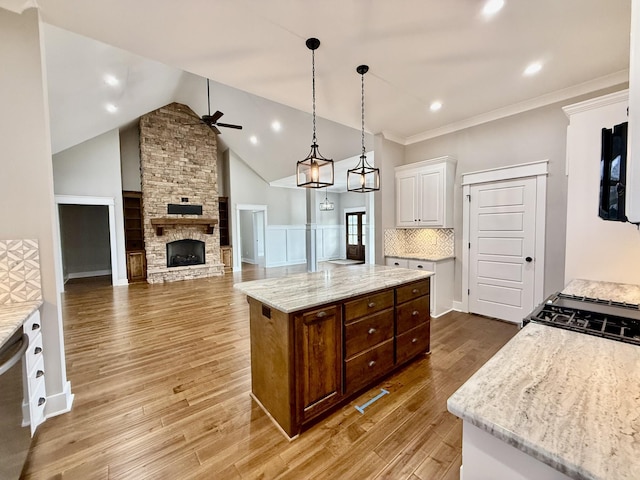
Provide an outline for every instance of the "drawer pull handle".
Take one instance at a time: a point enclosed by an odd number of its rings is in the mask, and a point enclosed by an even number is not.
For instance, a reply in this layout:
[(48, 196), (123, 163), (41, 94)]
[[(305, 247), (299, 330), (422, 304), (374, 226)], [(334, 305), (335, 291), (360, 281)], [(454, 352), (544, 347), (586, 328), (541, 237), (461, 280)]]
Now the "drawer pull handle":
[(417, 268), (421, 269), (424, 268), (423, 265), (417, 265)]
[(396, 266), (399, 266), (400, 265), (399, 262), (394, 262), (395, 267)]
[(413, 338), (412, 340), (412, 344), (413, 344), (417, 343), (418, 339), (417, 338)]
[(43, 405), (44, 403), (45, 405), (46, 399), (44, 397), (40, 397), (38, 400), (38, 405), (39, 407)]
[(413, 294), (415, 294), (419, 293), (419, 290), (416, 288), (415, 287), (412, 291)]
[(40, 324), (36, 323), (35, 322), (32, 326), (32, 331), (35, 330), (39, 329), (40, 328)]
[(35, 377), (38, 378), (42, 377), (44, 375), (44, 371), (42, 370), (37, 370)]
[(368, 305), (369, 308), (372, 308), (376, 306), (376, 303), (374, 302), (370, 302)]
[(38, 346), (34, 348), (34, 354), (38, 354), (42, 352), (42, 348)]
[(419, 315), (419, 311), (415, 310), (412, 312), (412, 316), (417, 316)]
[(316, 318), (322, 318), (326, 316), (326, 312), (324, 311), (320, 311), (322, 312), (318, 312), (316, 316), (318, 317)]
[(375, 328), (371, 328), (368, 330), (368, 334), (370, 335), (374, 334), (377, 330)]
[(375, 366), (376, 362), (373, 360), (368, 363), (369, 368), (371, 368)]

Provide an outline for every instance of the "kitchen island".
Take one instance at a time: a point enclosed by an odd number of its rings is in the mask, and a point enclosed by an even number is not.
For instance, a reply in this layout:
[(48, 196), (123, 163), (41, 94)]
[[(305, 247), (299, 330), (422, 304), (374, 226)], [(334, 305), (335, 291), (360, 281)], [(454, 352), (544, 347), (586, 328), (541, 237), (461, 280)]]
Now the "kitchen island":
[(640, 384), (640, 350), (637, 346), (530, 322), (515, 337), (448, 399), (448, 410), (463, 420), (463, 457), (462, 480), (487, 479), (498, 480), (555, 479), (640, 479), (640, 396), (637, 389)]
[(289, 438), (295, 438), (303, 428), (317, 420), (321, 415), (352, 397), (401, 365), (430, 349), (430, 326), (429, 301), (431, 272), (372, 265), (354, 265), (329, 270), (240, 283), (233, 286), (247, 295), (250, 308), (250, 325), (252, 396)]

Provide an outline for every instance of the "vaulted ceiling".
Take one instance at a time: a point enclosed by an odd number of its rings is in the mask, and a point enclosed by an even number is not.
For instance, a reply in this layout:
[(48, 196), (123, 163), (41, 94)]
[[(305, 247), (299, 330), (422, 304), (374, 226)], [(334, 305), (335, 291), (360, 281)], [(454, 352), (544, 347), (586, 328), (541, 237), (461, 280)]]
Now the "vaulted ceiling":
[[(61, 32), (44, 35), (56, 53), (51, 58), (59, 74), (50, 78), (52, 90), (73, 89), (74, 81), (110, 71), (126, 79), (118, 101), (147, 103), (137, 108), (144, 108), (166, 98), (185, 95), (184, 82), (193, 83), (192, 101), (201, 106), (198, 114), (206, 113), (206, 94), (204, 82), (183, 72), (213, 79), (220, 90), (212, 91), (212, 110), (225, 111), (224, 122), (245, 124), (243, 132), (223, 131), (222, 139), (243, 157), (255, 156), (268, 166), (261, 173), (268, 181), (280, 177), (280, 169), (268, 165), (304, 157), (310, 143), (311, 79), (311, 55), (304, 42), (313, 35), (322, 41), (316, 53), (317, 115), (328, 122), (318, 127), (318, 138), (324, 155), (339, 159), (358, 154), (360, 120), (360, 77), (354, 69), (361, 63), (371, 66), (366, 78), (366, 129), (405, 145), (460, 128), (628, 81), (630, 0), (505, 0), (503, 9), (489, 18), (482, 14), (484, 0), (405, 0), (393, 2), (380, 0), (187, 0), (179, 2), (151, 0), (93, 0), (85, 3), (69, 0), (36, 0), (44, 22), (115, 47), (136, 58), (123, 67), (107, 48), (82, 53), (82, 48), (51, 39)], [(65, 105), (65, 114), (72, 118), (77, 109), (87, 115), (93, 106), (78, 93), (77, 98)], [(17, 10), (36, 3), (32, 1), (0, 0), (0, 6)], [(527, 76), (522, 73), (531, 62), (539, 62), (542, 68), (536, 75)], [(281, 121), (281, 133), (271, 131), (271, 121)], [(442, 108), (434, 112), (429, 108), (433, 101), (442, 102)], [(101, 103), (95, 115), (108, 116)], [(252, 134), (258, 138), (258, 145), (249, 145)], [(71, 118), (64, 131), (74, 130)], [(132, 89), (140, 84), (143, 92)]]

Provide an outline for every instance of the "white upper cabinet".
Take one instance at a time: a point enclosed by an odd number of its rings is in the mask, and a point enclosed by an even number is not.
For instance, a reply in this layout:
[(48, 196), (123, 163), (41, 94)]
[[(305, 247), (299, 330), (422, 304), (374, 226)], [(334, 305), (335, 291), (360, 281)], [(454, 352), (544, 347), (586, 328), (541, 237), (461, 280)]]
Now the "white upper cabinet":
[(396, 188), (396, 226), (405, 228), (409, 227), (430, 228), (453, 228), (453, 189), (455, 177), (455, 161), (452, 157), (447, 156), (402, 166), (395, 168)]

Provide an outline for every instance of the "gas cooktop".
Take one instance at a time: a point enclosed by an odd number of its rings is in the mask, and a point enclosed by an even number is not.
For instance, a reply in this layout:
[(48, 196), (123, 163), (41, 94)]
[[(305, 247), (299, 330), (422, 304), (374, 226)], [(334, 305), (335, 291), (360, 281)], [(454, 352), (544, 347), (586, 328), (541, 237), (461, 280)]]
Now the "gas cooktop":
[(523, 321), (523, 326), (530, 322), (534, 322), (633, 344), (640, 345), (640, 307), (636, 304), (630, 304), (557, 293), (552, 295), (529, 315)]

